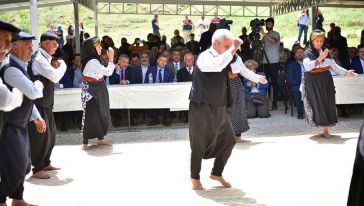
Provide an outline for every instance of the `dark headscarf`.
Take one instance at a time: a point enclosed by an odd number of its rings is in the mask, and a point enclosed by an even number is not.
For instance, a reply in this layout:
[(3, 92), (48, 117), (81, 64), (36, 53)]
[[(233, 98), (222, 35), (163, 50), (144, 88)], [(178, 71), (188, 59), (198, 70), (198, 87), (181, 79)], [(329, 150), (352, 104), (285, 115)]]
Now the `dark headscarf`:
[(100, 61), (100, 56), (99, 56), (95, 47), (96, 45), (100, 43), (100, 41), (98, 37), (93, 37), (89, 38), (83, 42), (81, 49), (80, 58), (81, 56), (82, 69), (82, 71), (88, 62), (89, 61), (93, 59), (96, 59)]
[[(311, 58), (309, 59), (313, 60), (317, 59), (320, 55), (319, 51), (316, 50), (313, 45), (313, 41), (317, 38), (323, 38), (324, 41), (325, 39), (325, 33), (321, 30), (318, 29), (314, 30), (310, 36), (310, 41), (309, 45), (304, 53), (304, 58)], [(323, 50), (325, 50), (324, 43), (322, 49)]]

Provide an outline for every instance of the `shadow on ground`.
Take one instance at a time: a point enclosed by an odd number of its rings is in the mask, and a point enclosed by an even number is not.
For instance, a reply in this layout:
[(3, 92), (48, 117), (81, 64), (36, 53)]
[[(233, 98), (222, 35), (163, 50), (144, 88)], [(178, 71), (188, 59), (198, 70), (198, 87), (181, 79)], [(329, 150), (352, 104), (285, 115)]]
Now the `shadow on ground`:
[(246, 193), (245, 193), (239, 189), (233, 188), (215, 188), (213, 189), (197, 191), (196, 190), (197, 195), (201, 196), (203, 198), (209, 199), (221, 204), (228, 206), (264, 206), (264, 204), (258, 204), (256, 200), (252, 198), (248, 197), (246, 197)]

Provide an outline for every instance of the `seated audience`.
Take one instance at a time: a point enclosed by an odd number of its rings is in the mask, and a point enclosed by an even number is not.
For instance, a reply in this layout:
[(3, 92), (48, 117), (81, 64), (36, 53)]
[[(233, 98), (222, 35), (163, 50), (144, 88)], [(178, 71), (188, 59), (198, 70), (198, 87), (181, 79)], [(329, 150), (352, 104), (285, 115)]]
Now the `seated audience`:
[(300, 87), (305, 70), (303, 65), (304, 49), (300, 47), (295, 49), (294, 60), (293, 60), (288, 64), (287, 69), (287, 73), (288, 89), (293, 95), (294, 101), (297, 109), (298, 119), (303, 119), (304, 109), (302, 100), (302, 96), (300, 91)]
[[(270, 116), (269, 111), (269, 101), (267, 95), (267, 91), (269, 84), (269, 83), (264, 84), (252, 82), (244, 78), (245, 96), (246, 106), (248, 117), (249, 118), (257, 118), (255, 117), (263, 118), (267, 118)], [(254, 72), (256, 72), (258, 68), (258, 65), (256, 61), (252, 60), (248, 60), (245, 62), (245, 66), (250, 70)], [(264, 76), (264, 73), (260, 72), (256, 73)]]

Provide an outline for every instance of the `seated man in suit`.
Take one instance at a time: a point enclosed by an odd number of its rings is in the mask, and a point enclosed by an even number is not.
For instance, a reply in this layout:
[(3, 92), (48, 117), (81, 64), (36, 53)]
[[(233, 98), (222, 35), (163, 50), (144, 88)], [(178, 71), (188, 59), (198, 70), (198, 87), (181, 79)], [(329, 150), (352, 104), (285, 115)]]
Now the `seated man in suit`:
[(297, 48), (294, 54), (295, 59), (290, 62), (287, 67), (288, 78), (287, 76), (289, 90), (293, 95), (295, 104), (297, 109), (298, 117), (296, 118), (300, 119), (303, 119), (303, 112), (304, 114), (303, 103), (301, 97), (301, 93), (299, 89), (301, 84), (303, 75), (305, 70), (303, 65), (304, 49), (300, 47), (301, 48)]
[[(115, 70), (111, 76), (107, 78), (106, 82), (110, 84), (111, 85), (118, 85), (116, 84), (125, 85), (130, 84), (131, 79), (132, 75), (132, 68), (129, 67), (129, 58), (126, 54), (121, 54), (119, 57), (118, 62), (115, 66)], [(111, 114), (112, 122), (114, 126), (121, 126), (122, 116), (126, 116), (126, 110), (116, 109), (112, 109), (110, 113)]]
[(129, 58), (127, 55), (123, 54), (122, 53), (119, 57), (118, 62), (115, 66), (115, 69), (113, 73), (109, 78), (108, 76), (108, 81), (109, 85), (113, 85), (118, 84), (125, 85), (130, 84), (130, 82), (132, 75), (132, 70), (129, 66)]
[[(157, 60), (157, 66), (149, 68), (146, 74), (146, 78), (149, 78), (148, 77), (151, 72), (153, 79), (153, 83), (160, 83), (173, 82), (173, 75), (171, 69), (167, 68), (166, 66), (168, 61), (168, 57), (166, 56), (160, 55)], [(172, 123), (171, 119), (169, 109), (159, 109), (157, 110), (148, 110), (147, 113), (147, 117), (149, 120), (147, 124), (148, 126), (152, 126), (158, 124), (159, 124), (159, 122), (158, 117), (162, 118), (162, 124), (168, 126)]]
[(351, 69), (354, 69), (356, 73), (361, 74), (363, 74), (364, 68), (364, 44), (360, 44), (358, 47), (358, 57), (354, 58), (351, 63)]
[[(194, 59), (194, 55), (192, 53), (188, 53), (184, 55), (184, 62), (186, 66), (177, 71), (177, 82), (191, 82), (193, 78), (194, 63), (195, 63)], [(182, 114), (180, 118), (183, 118), (183, 122), (186, 123), (188, 122), (188, 111), (185, 111), (180, 114)]]
[[(131, 72), (132, 75), (130, 80), (130, 84), (140, 84), (149, 83), (149, 79), (147, 75), (146, 76), (147, 71), (151, 68), (150, 63), (150, 53), (147, 51), (142, 51), (138, 57), (140, 57), (140, 63), (139, 65), (132, 68), (131, 68), (133, 72)], [(145, 117), (145, 110), (139, 109), (134, 109), (130, 111), (131, 120), (131, 124), (133, 125), (137, 125), (138, 124), (139, 116), (141, 116)]]
[(184, 59), (185, 67), (184, 67), (177, 71), (177, 82), (183, 82), (192, 81), (193, 75), (192, 77), (194, 66), (194, 55), (191, 53), (187, 53), (186, 55), (185, 53)]
[(185, 66), (184, 63), (181, 58), (181, 52), (178, 50), (174, 50), (173, 49), (171, 58), (172, 60), (168, 62), (167, 67), (171, 69), (172, 69), (173, 74), (173, 78), (175, 78), (176, 80), (177, 71)]

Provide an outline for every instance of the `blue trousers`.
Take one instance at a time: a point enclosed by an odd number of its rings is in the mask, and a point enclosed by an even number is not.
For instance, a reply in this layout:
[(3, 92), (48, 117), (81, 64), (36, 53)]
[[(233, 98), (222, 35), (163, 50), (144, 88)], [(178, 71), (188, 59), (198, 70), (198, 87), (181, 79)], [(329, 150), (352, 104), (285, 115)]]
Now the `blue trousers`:
[(289, 88), (290, 92), (292, 93), (294, 98), (294, 102), (296, 106), (298, 114), (299, 113), (303, 113), (304, 111), (303, 105), (301, 91), (300, 93), (299, 86), (293, 86)]
[(301, 40), (302, 32), (304, 32), (304, 39), (303, 44), (306, 44), (307, 42), (307, 38), (308, 26), (300, 24), (299, 23), (299, 28), (298, 41), (299, 41)]
[(31, 166), (30, 149), (29, 142), (28, 133), (27, 129), (20, 128), (9, 124), (6, 124), (3, 129), (2, 138), (0, 145), (0, 173), (1, 177), (0, 184), (0, 203), (5, 203), (8, 196), (13, 199), (22, 200), (24, 188), (23, 185), (26, 176), (30, 171)]

